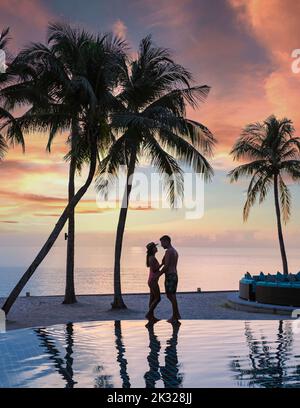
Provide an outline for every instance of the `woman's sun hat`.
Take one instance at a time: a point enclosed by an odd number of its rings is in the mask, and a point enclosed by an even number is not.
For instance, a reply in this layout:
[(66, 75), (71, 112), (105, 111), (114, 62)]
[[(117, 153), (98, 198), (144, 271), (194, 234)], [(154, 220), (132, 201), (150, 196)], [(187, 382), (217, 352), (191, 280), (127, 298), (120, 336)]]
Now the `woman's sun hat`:
[(153, 248), (158, 246), (159, 245), (153, 242), (151, 242), (147, 244), (146, 247), (147, 250), (151, 250)]

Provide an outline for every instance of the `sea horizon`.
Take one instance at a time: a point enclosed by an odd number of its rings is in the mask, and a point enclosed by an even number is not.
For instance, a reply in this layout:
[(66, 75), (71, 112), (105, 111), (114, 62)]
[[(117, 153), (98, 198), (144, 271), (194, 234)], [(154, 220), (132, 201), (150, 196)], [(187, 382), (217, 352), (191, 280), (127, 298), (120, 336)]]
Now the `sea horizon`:
[[(262, 271), (266, 274), (273, 274), (282, 269), (279, 249), (266, 247), (268, 248), (188, 247), (177, 247), (180, 255), (178, 269), (179, 280), (178, 291), (186, 292), (195, 291), (199, 288), (203, 291), (215, 291), (238, 290), (240, 278), (247, 272), (258, 274)], [(80, 295), (97, 294), (113, 294), (113, 247), (94, 248), (78, 247), (76, 251), (75, 278), (76, 293)], [(45, 263), (41, 265), (36, 273), (20, 294), (24, 296), (28, 292), (33, 296), (46, 296), (63, 295), (65, 287), (65, 247), (55, 247)], [(147, 285), (148, 271), (145, 264), (145, 251), (143, 247), (132, 246), (124, 248), (122, 259), (122, 293), (147, 293), (149, 289)], [(25, 271), (27, 266), (26, 261), (30, 259), (30, 252), (34, 253), (35, 247), (29, 251), (27, 247), (24, 251), (24, 265), (21, 264), (22, 254), (18, 250), (19, 256), (18, 264), (0, 265), (0, 277), (1, 281), (0, 294), (1, 298), (7, 296), (17, 281)], [(297, 273), (298, 257), (298, 248), (290, 248), (288, 252), (291, 273)], [(158, 261), (162, 259), (163, 251), (161, 247), (157, 255)], [(161, 290), (164, 291), (163, 276), (160, 281)]]

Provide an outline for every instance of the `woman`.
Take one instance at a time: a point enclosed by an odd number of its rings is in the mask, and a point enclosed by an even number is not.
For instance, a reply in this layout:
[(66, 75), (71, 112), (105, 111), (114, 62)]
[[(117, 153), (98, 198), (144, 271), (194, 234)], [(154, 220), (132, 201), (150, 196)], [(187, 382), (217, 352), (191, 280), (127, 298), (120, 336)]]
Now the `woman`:
[(160, 294), (160, 290), (158, 282), (160, 265), (158, 261), (155, 256), (157, 252), (157, 244), (151, 242), (146, 246), (147, 250), (146, 263), (147, 267), (149, 267), (149, 272), (148, 285), (150, 289), (149, 311), (146, 315), (146, 317), (149, 321), (154, 322), (160, 321), (154, 315), (154, 311), (161, 299)]

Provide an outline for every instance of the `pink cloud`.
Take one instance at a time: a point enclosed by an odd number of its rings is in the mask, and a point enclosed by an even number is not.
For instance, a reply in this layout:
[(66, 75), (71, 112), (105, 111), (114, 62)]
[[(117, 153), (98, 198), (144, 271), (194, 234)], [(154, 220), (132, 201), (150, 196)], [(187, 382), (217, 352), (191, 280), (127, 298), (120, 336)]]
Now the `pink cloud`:
[(24, 43), (31, 41), (36, 41), (44, 38), (46, 29), (49, 21), (54, 17), (50, 11), (38, 0), (0, 0), (0, 7), (1, 11), (0, 18), (0, 26), (5, 27), (9, 25), (11, 29), (12, 45), (13, 49), (15, 50), (24, 45)]
[(149, 0), (143, 0), (143, 4), (149, 11), (149, 15), (144, 19), (151, 22), (147, 24), (149, 28), (160, 26), (165, 26), (180, 27), (189, 22), (192, 15), (190, 8), (187, 6), (191, 6), (192, 0), (155, 0), (157, 1)]
[(112, 29), (114, 34), (122, 39), (126, 39), (127, 35), (127, 27), (123, 21), (119, 19), (113, 24)]

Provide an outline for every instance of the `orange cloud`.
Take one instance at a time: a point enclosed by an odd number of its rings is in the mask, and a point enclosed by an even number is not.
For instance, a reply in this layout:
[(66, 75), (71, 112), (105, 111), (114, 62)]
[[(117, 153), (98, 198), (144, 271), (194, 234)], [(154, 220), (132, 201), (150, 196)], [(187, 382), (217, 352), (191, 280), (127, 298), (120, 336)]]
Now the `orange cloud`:
[(299, 22), (300, 8), (300, 3), (293, 0), (285, 0), (284, 4), (279, 0), (254, 0), (250, 1), (242, 0), (230, 0), (232, 7), (236, 10), (238, 18), (246, 25), (256, 40), (262, 44), (272, 63), (272, 72), (267, 75), (264, 81), (265, 97), (266, 103), (270, 104), (272, 108), (272, 112), (280, 116), (287, 116), (293, 120), (297, 128), (300, 130), (299, 103), (300, 75), (292, 72), (291, 66), (293, 61), (291, 57), (292, 51), (300, 47), (300, 26)]

